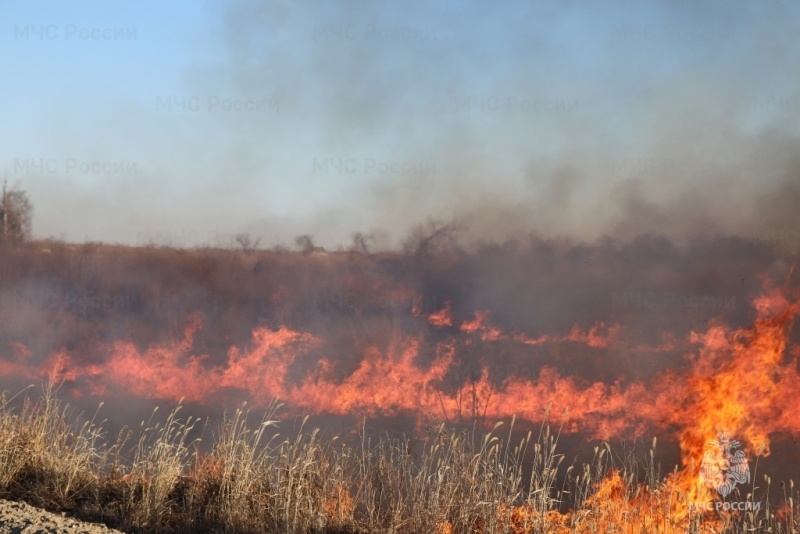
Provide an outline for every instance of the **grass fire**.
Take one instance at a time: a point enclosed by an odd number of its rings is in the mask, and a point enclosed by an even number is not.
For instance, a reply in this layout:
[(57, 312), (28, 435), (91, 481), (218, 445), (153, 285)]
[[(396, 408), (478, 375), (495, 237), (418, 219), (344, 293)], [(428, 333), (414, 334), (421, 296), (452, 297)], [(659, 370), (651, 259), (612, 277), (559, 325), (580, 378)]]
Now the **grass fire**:
[[(800, 378), (795, 318), (800, 308), (794, 267), (773, 260), (768, 248), (730, 237), (679, 249), (663, 239), (641, 238), (628, 243), (587, 245), (532, 240), (529, 244), (423, 254), (346, 251), (323, 254), (209, 249), (186, 250), (49, 243), (9, 246), (4, 249), (2, 314), (5, 326), (0, 374), (9, 392), (1, 405), (0, 494), (136, 531), (317, 532), (742, 532), (760, 529), (792, 533), (796, 520), (793, 481), (800, 417), (794, 397)], [(705, 252), (710, 246), (724, 253), (749, 247), (754, 281), (745, 286), (736, 272), (726, 276)], [(578, 305), (547, 300), (567, 296), (573, 279), (583, 279), (581, 314), (559, 313), (559, 308)], [(666, 274), (654, 260), (666, 249), (688, 267)], [(716, 273), (719, 286), (697, 294), (679, 290)], [(479, 279), (505, 298), (494, 299), (470, 292)], [(624, 271), (629, 257), (637, 258), (635, 281)]]
[(800, 76), (800, 2), (648, 1), (245, 0), (165, 2), (155, 10), (134, 2), (29, 2), (0, 0), (3, 125), (0, 129), (0, 534), (96, 521), (129, 534), (800, 534), (800, 327)]

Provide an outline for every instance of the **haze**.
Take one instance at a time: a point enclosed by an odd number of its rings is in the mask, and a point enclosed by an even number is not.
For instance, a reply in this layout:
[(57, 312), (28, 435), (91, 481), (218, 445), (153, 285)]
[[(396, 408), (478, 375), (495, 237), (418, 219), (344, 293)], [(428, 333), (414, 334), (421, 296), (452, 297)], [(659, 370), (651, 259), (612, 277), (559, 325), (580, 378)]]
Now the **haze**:
[(412, 227), (430, 219), (460, 222), (471, 239), (500, 241), (533, 234), (592, 241), (606, 234), (623, 240), (650, 231), (679, 241), (693, 235), (734, 234), (757, 239), (775, 239), (796, 249), (800, 241), (796, 206), (800, 196), (797, 159), (800, 5), (789, 1), (727, 2), (513, 0), (489, 2), (355, 0), (277, 1), (236, 0), (229, 2), (171, 2), (169, 6), (98, 2), (4, 2), (0, 7), (2, 26), (0, 68), (7, 75), (0, 87), (5, 127), (0, 130), (0, 170), (28, 193), (35, 208), (33, 223), (35, 238), (183, 246), (228, 243), (240, 231), (262, 238), (261, 246), (294, 245), (294, 236), (308, 234), (325, 247), (347, 246), (354, 231), (373, 232), (379, 247), (396, 247)]

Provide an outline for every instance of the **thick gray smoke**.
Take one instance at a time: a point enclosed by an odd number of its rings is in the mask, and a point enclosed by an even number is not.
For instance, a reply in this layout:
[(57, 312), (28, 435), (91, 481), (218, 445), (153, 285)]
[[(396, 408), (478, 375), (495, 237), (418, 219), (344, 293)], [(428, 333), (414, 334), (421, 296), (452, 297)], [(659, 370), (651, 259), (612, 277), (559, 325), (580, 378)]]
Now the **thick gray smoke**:
[[(152, 77), (126, 95), (97, 97), (100, 88), (81, 81), (76, 108), (64, 106), (40, 128), (48, 133), (13, 159), (39, 154), (55, 159), (54, 173), (19, 175), (36, 207), (35, 234), (138, 244), (230, 245), (238, 232), (261, 237), (261, 245), (293, 245), (296, 235), (308, 234), (328, 249), (348, 244), (352, 231), (373, 232), (379, 247), (397, 247), (412, 226), (431, 218), (462, 223), (468, 240), (497, 241), (534, 234), (592, 241), (603, 235), (625, 240), (644, 233), (660, 233), (680, 243), (693, 235), (731, 234), (752, 239), (778, 239), (797, 246), (800, 191), (796, 151), (798, 104), (798, 5), (788, 2), (726, 4), (716, 1), (691, 4), (668, 2), (477, 2), (457, 7), (446, 2), (286, 1), (241, 0), (208, 7), (213, 16), (196, 51), (184, 58), (177, 84)], [(151, 35), (141, 26), (137, 43), (110, 47), (108, 54), (145, 54)], [(128, 162), (136, 172), (93, 175), (91, 162)]]

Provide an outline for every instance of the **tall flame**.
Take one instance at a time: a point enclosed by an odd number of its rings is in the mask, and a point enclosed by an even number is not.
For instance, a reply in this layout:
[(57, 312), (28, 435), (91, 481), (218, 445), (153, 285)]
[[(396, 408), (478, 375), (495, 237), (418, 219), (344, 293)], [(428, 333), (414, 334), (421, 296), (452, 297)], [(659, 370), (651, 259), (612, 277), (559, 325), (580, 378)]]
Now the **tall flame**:
[[(741, 441), (748, 456), (769, 455), (771, 435), (800, 432), (800, 410), (794, 397), (800, 386), (797, 364), (800, 349), (789, 345), (789, 335), (800, 306), (787, 287), (773, 287), (765, 278), (763, 293), (753, 301), (756, 317), (753, 327), (733, 330), (718, 322), (682, 341), (665, 331), (661, 344), (626, 346), (625, 331), (620, 325), (595, 324), (587, 330), (576, 325), (566, 332), (531, 337), (520, 331), (508, 331), (491, 324), (489, 312), (479, 310), (458, 325), (450, 305), (426, 316), (417, 308), (418, 334), (395, 328), (382, 345), (368, 344), (362, 351), (356, 366), (343, 374), (324, 337), (285, 326), (255, 328), (247, 346), (229, 346), (225, 360), (217, 363), (210, 355), (192, 353), (195, 338), (204, 326), (200, 314), (189, 317), (182, 339), (141, 350), (129, 341), (107, 344), (105, 360), (82, 365), (79, 356), (63, 350), (36, 366), (27, 347), (13, 342), (10, 357), (0, 363), (0, 376), (42, 378), (55, 371), (65, 381), (81, 384), (93, 395), (110, 395), (122, 392), (144, 398), (205, 403), (231, 390), (243, 392), (257, 405), (265, 405), (276, 396), (296, 409), (315, 413), (375, 415), (412, 414), (420, 421), (430, 418), (453, 420), (470, 416), (497, 420), (515, 415), (533, 422), (544, 421), (550, 413), (562, 415), (563, 429), (605, 439), (654, 432), (670, 432), (680, 443), (684, 468), (666, 480), (665, 490), (682, 493), (685, 502), (708, 501), (716, 497), (700, 478), (700, 466), (706, 448), (724, 431)], [(458, 367), (460, 350), (478, 345), (489, 355), (495, 343), (513, 344), (521, 348), (553, 343), (581, 344), (592, 349), (614, 348), (656, 353), (685, 348), (686, 371), (666, 370), (645, 382), (620, 379), (609, 383), (562, 376), (554, 368), (543, 366), (535, 379), (510, 374), (497, 381), (486, 364), (472, 379), (446, 388), (448, 374)], [(619, 491), (620, 481), (612, 475), (598, 489), (596, 500)], [(293, 379), (293, 365), (308, 365), (309, 359), (315, 362), (300, 379)], [(426, 327), (437, 332), (434, 343), (426, 340)], [(688, 513), (673, 510), (680, 518)]]

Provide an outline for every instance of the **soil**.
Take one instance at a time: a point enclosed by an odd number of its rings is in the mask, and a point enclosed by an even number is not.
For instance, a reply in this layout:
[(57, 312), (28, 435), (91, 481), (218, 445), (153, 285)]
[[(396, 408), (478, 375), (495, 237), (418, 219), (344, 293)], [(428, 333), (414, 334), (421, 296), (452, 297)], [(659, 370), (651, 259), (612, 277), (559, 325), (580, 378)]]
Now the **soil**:
[(21, 502), (8, 501), (0, 499), (0, 534), (124, 534), (117, 530), (111, 529), (101, 524), (87, 523), (59, 514), (50, 513)]

